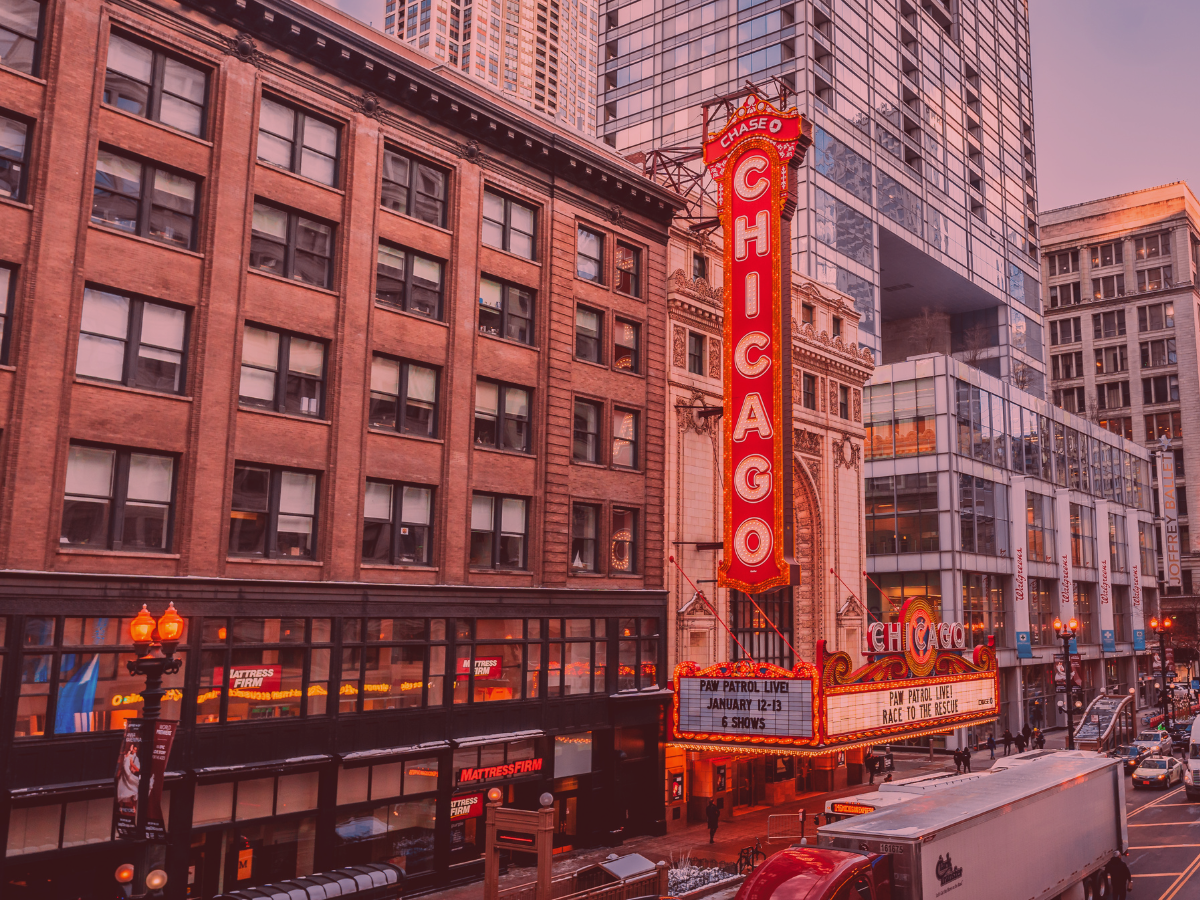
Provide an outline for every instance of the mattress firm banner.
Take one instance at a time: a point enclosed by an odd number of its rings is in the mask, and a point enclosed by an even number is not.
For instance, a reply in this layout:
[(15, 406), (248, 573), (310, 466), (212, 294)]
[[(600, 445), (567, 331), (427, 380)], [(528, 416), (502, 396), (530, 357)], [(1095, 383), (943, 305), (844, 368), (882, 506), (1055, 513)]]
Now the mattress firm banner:
[(784, 111), (750, 93), (716, 134), (705, 134), (704, 161), (717, 186), (720, 220), (724, 235), (723, 451), (724, 467), (724, 557), (719, 564), (719, 585), (751, 594), (798, 583), (799, 573), (793, 557), (792, 517), (790, 224), (794, 209), (795, 182), (789, 183), (789, 167), (798, 167), (812, 141), (812, 124), (793, 109)]
[(1164, 558), (1165, 582), (1168, 587), (1181, 587), (1181, 551), (1178, 518), (1178, 502), (1174, 453), (1169, 449), (1158, 453), (1158, 472)]

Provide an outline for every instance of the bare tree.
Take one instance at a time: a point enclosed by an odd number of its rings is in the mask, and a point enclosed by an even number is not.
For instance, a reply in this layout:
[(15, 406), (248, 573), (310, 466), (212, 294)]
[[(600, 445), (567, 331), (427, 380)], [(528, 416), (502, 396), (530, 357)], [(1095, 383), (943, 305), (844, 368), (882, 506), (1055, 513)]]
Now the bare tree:
[(966, 330), (964, 337), (965, 353), (963, 359), (969, 365), (977, 367), (982, 358), (985, 351), (993, 346), (992, 335), (992, 329), (981, 323), (976, 323)]
[(914, 326), (917, 330), (917, 339), (923, 346), (923, 353), (932, 353), (936, 349), (941, 328), (943, 323), (938, 315), (928, 306), (923, 306), (914, 321)]
[(1027, 390), (1033, 385), (1035, 378), (1034, 371), (1032, 367), (1020, 361), (1013, 362), (1011, 380), (1013, 385), (1019, 389), (1023, 390)]

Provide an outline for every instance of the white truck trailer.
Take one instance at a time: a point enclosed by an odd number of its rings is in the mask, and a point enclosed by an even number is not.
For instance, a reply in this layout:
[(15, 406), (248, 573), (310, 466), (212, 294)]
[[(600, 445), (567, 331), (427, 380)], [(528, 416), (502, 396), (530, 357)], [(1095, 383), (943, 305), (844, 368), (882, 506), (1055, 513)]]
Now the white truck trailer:
[(771, 857), (744, 882), (737, 900), (781, 900), (798, 897), (815, 900), (862, 896), (878, 900), (1039, 900), (1082, 898), (1084, 880), (1093, 879), (1114, 854), (1128, 847), (1123, 776), (1119, 760), (1048, 755), (1040, 760), (934, 791), (899, 804), (818, 828), (817, 846), (796, 845)]

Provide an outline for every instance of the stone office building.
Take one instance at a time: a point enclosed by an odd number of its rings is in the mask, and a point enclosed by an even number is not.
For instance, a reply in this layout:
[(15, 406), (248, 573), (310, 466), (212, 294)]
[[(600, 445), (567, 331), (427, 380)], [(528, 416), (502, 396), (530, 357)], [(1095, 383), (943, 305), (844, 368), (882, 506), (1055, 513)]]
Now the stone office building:
[[(240, 0), (212, 3), (0, 0), (0, 298), (4, 299), (0, 395), (0, 659), (5, 699), (0, 706), (0, 893), (9, 898), (111, 897), (126, 849), (110, 842), (112, 779), (123, 721), (139, 712), (141, 681), (124, 675), (128, 619), (145, 603), (157, 614), (172, 600), (188, 621), (182, 672), (171, 682), (166, 714), (181, 721), (167, 776), (170, 897), (202, 897), (359, 861), (395, 860), (417, 888), (479, 876), (481, 794), (498, 785), (512, 805), (533, 808), (543, 790), (555, 795), (558, 846), (662, 828), (657, 759), (664, 673), (663, 455), (666, 241), (677, 199), (599, 147), (478, 89), (471, 81), (315, 2)], [(263, 684), (239, 685), (238, 670), (257, 669)]]

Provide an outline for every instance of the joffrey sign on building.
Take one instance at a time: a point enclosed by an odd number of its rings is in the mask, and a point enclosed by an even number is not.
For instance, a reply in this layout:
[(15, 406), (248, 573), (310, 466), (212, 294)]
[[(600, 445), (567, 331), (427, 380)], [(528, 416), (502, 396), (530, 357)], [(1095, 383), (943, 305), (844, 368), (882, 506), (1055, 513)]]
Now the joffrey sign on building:
[(795, 206), (795, 180), (788, 171), (799, 166), (812, 140), (812, 125), (793, 109), (785, 112), (752, 94), (744, 100), (717, 134), (705, 137), (704, 162), (717, 185), (721, 224), (724, 232), (724, 408), (723, 423), (724, 501), (724, 557), (719, 566), (719, 585), (749, 593), (757, 593), (799, 582), (794, 556), (792, 523), (790, 225)]

